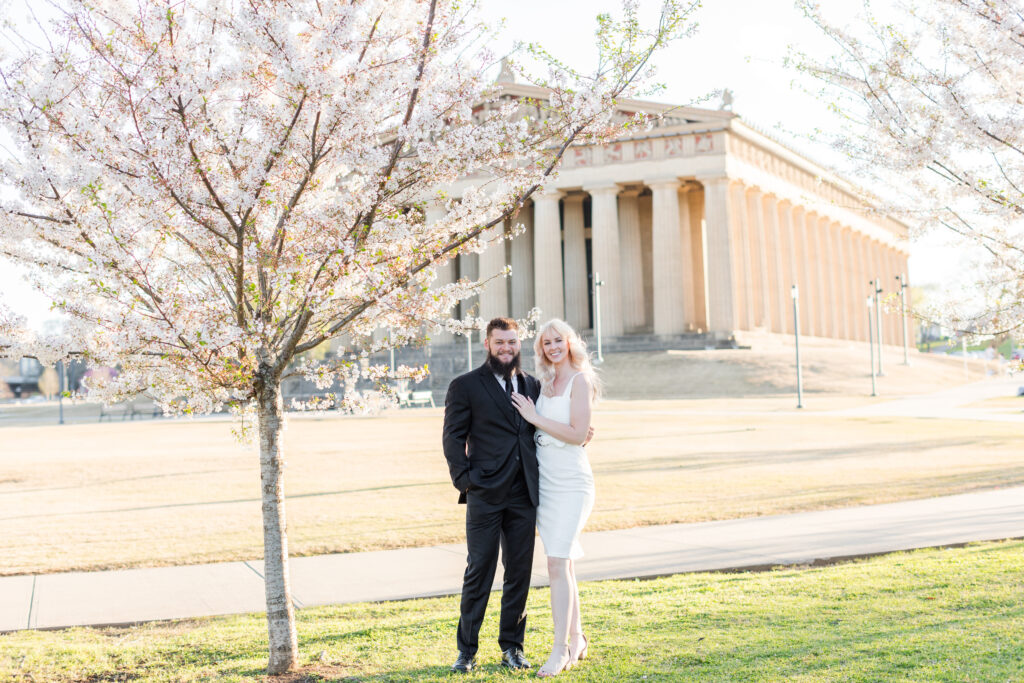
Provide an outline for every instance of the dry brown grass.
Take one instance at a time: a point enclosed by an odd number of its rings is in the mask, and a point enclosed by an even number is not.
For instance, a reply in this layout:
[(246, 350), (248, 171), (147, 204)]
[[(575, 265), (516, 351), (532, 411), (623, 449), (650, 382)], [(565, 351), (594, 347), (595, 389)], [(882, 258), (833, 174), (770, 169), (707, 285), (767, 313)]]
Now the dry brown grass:
[[(597, 503), (588, 529), (609, 529), (644, 524), (720, 519), (909, 499), (1024, 483), (1024, 465), (1019, 458), (1019, 427), (1013, 424), (895, 418), (845, 418), (818, 412), (794, 413), (790, 397), (742, 399), (604, 401), (594, 418), (598, 435), (589, 450), (597, 481)], [(3, 428), (0, 461), (0, 573), (9, 574), (250, 559), (262, 556), (258, 467), (255, 452), (234, 442), (228, 422), (151, 422)], [(463, 537), (464, 509), (457, 505), (440, 449), (441, 410), (398, 411), (379, 418), (293, 419), (286, 433), (289, 548), (296, 555), (377, 549), (458, 541)], [(818, 407), (848, 405), (853, 399), (839, 396), (819, 401)]]
[[(795, 393), (795, 349), (791, 338), (750, 334), (741, 342), (753, 344), (751, 349), (622, 353), (609, 356), (603, 370), (610, 396), (623, 399), (756, 397)], [(865, 343), (820, 339), (801, 340), (801, 358), (805, 393), (811, 398), (827, 396), (862, 397), (870, 395), (870, 349)], [(902, 348), (886, 345), (883, 355), (884, 376), (878, 379), (879, 393), (886, 397), (927, 393), (981, 380), (1000, 371), (998, 363), (968, 360), (966, 370), (963, 359), (942, 355), (927, 355), (911, 351), (911, 366), (903, 365)]]

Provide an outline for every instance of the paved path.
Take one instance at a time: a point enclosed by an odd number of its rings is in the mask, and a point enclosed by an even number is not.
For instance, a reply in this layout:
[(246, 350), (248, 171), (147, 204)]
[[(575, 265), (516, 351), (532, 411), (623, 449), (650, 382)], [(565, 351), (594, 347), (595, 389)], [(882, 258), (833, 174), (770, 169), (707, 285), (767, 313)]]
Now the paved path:
[[(985, 492), (863, 507), (704, 523), (665, 525), (584, 534), (582, 542), (587, 554), (578, 564), (578, 576), (583, 581), (663, 575), (684, 572), (789, 565), (947, 544), (1024, 537), (1024, 486)], [(120, 624), (264, 610), (262, 562), (253, 561), (86, 573), (67, 573), (0, 577), (0, 631), (80, 625)], [(459, 593), (466, 552), (463, 544), (295, 558), (291, 561), (292, 588), (297, 606), (449, 595)], [(533, 585), (546, 585), (542, 546), (538, 545)]]
[(858, 407), (830, 412), (831, 415), (848, 416), (917, 417), (925, 418), (1015, 422), (1024, 422), (1024, 396), (1019, 399), (1020, 405), (1007, 405), (1003, 407), (986, 407), (978, 404), (989, 399), (1017, 396), (1018, 388), (1024, 385), (1024, 375), (1013, 378), (990, 379), (941, 391), (886, 400)]

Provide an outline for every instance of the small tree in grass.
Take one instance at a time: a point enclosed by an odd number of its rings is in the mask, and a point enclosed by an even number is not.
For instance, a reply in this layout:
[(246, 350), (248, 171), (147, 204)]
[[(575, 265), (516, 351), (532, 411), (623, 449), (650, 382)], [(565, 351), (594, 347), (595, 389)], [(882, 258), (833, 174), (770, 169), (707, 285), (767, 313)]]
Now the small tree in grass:
[[(337, 381), (351, 388), (359, 377), (417, 376), (420, 370), (376, 367), (356, 362), (389, 344), (407, 344), (425, 324), (438, 329), (455, 302), (476, 292), (479, 283), (465, 282), (433, 287), (437, 267), (462, 252), (483, 250), (482, 232), (515, 214), (538, 187), (552, 177), (567, 146), (606, 140), (639, 121), (612, 124), (615, 100), (635, 93), (653, 52), (689, 29), (685, 19), (697, 4), (667, 0), (656, 27), (642, 30), (633, 3), (627, 3), (623, 20), (599, 17), (600, 67), (587, 78), (547, 58), (551, 96), (538, 120), (524, 120), (483, 75), (491, 58), (472, 48), (488, 35), (455, 0), (315, 0), (251, 2), (240, 0), (154, 0), (69, 2), (53, 5), (53, 21), (39, 21), (40, 38), (27, 39), (9, 27), (0, 69), (0, 125), (14, 143), (0, 167), (13, 199), (6, 200), (0, 234), (1, 253), (31, 267), (32, 281), (68, 319), (62, 337), (30, 339), (8, 312), (0, 320), (0, 343), (7, 355), (34, 353), (48, 362), (74, 352), (94, 365), (119, 366), (116, 379), (89, 387), (93, 396), (109, 402), (146, 391), (169, 411), (201, 413), (225, 407), (255, 413), (259, 439), (271, 673), (287, 672), (297, 661), (282, 484), (282, 378), (299, 371), (325, 387)], [(343, 335), (347, 353), (331, 361), (293, 363), (299, 355)], [(422, 209), (427, 201), (444, 202), (448, 215), (428, 225)], [(466, 177), (477, 178), (454, 202), (442, 191), (447, 184)], [(360, 343), (381, 327), (393, 331), (387, 341)], [(351, 393), (337, 398), (343, 409), (355, 409), (358, 397)]]
[(857, 165), (859, 172), (890, 189), (882, 210), (903, 217), (915, 226), (945, 228), (975, 246), (981, 255), (976, 285), (969, 297), (962, 288), (934, 304), (926, 315), (959, 331), (1001, 335), (1024, 325), (1024, 106), (1019, 89), (1024, 79), (1024, 13), (1017, 0), (930, 0), (926, 2), (897, 1), (877, 9), (865, 1), (862, 20), (839, 25), (810, 0), (800, 0), (805, 13), (836, 45), (835, 55), (825, 60), (796, 54), (796, 67), (825, 84), (822, 94), (845, 123), (845, 129), (834, 140), (835, 146)]

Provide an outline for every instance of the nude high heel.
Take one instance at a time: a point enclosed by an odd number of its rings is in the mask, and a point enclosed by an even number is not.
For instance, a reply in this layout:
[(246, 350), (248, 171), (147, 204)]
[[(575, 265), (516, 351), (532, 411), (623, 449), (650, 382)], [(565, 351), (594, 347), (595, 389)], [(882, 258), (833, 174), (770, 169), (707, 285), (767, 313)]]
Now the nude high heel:
[(582, 648), (574, 655), (570, 652), (570, 658), (571, 662), (569, 665), (569, 669), (578, 662), (587, 659), (589, 648), (589, 638), (584, 634), (580, 634), (584, 642)]
[[(572, 660), (567, 645), (564, 652), (564, 659), (553, 665), (550, 663), (555, 656), (554, 650), (546, 663), (537, 671), (537, 677), (542, 678), (553, 677), (566, 670), (570, 667)], [(552, 668), (547, 668), (550, 664)]]

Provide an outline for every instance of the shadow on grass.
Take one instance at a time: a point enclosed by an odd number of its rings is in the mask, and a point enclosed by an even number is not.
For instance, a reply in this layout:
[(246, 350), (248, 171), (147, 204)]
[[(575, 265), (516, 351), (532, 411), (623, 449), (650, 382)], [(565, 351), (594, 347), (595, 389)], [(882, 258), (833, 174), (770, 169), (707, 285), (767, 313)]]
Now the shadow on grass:
[[(241, 504), (258, 504), (262, 500), (258, 498), (198, 501), (183, 503), (172, 503), (157, 505), (68, 512), (43, 513), (0, 517), (0, 521), (5, 521), (57, 517), (76, 517), (89, 515), (112, 514), (205, 506)], [(399, 484), (343, 490), (289, 494), (287, 499), (292, 500), (349, 494), (395, 490), (408, 488), (450, 486), (449, 482), (439, 481), (432, 481), (403, 484)]]
[[(23, 494), (67, 490), (77, 490), (120, 483), (157, 479), (165, 479), (177, 477), (189, 477), (232, 472), (248, 472), (249, 468), (225, 468), (227, 469), (185, 471), (141, 476), (99, 480), (80, 483), (80, 484), (0, 491), (0, 495)], [(21, 481), (20, 480), (0, 480), (1, 484)]]
[[(675, 470), (698, 471), (714, 471), (732, 469), (745, 466), (774, 466), (833, 461), (845, 458), (862, 458), (869, 453), (882, 454), (894, 452), (910, 452), (920, 454), (932, 450), (981, 446), (978, 439), (935, 439), (931, 440), (871, 442), (828, 448), (812, 448), (763, 451), (754, 449), (711, 451), (694, 454), (675, 454), (616, 460), (603, 460), (594, 466), (595, 473), (606, 474), (626, 474)], [(678, 441), (677, 436), (665, 436), (666, 440)]]

